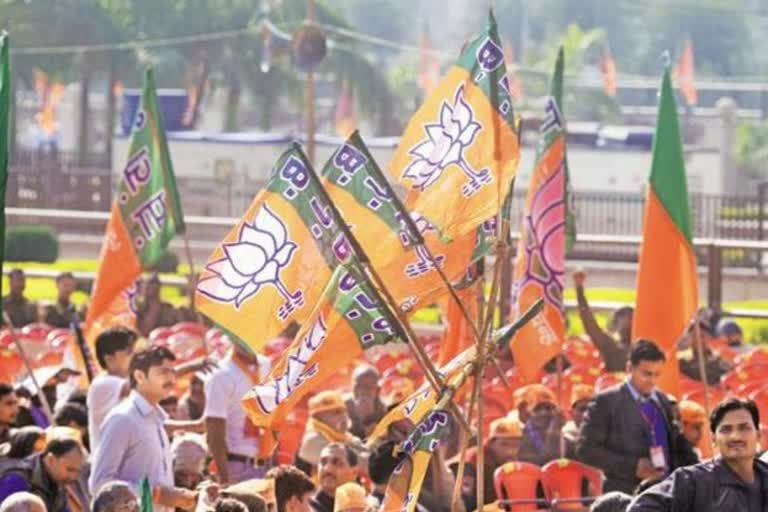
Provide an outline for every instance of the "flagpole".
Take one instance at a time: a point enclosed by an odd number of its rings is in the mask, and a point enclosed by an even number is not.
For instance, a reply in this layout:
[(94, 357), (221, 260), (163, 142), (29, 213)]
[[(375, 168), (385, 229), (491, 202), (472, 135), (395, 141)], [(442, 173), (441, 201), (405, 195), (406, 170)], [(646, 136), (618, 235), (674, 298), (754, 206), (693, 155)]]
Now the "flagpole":
[(16, 329), (12, 322), (6, 310), (1, 313), (8, 328), (13, 342), (15, 344), (25, 366), (34, 385), (37, 389), (43, 408), (49, 422), (53, 423), (53, 416), (52, 409), (46, 397), (42, 387), (35, 376), (29, 359), (17, 335)]
[(188, 275), (189, 294), (190, 308), (194, 314), (196, 310), (195, 303), (195, 276), (194, 263), (188, 235), (185, 229), (183, 235), (186, 257), (189, 268)]
[[(417, 361), (422, 366), (426, 377), (438, 395), (443, 391), (445, 384), (434, 365), (422, 346), (418, 342), (417, 338), (397, 303), (391, 295), (380, 276), (373, 267), (367, 255), (351, 231), (325, 189), (311, 164), (307, 163), (307, 173), (314, 180), (320, 195), (329, 208), (340, 229), (352, 247), (354, 253), (358, 255), (368, 277), (373, 280), (378, 291), (384, 296), (384, 300), (390, 312), (399, 325), (393, 327), (397, 328), (413, 352)], [(463, 428), (470, 430), (469, 424), (463, 417), (460, 410), (455, 403), (451, 402), (450, 408)]]
[(704, 406), (707, 417), (709, 417), (711, 411), (710, 394), (705, 361), (704, 356), (703, 343), (701, 337), (698, 315), (694, 315), (694, 319), (693, 330), (695, 341), (699, 369), (699, 373), (704, 385)]
[[(365, 144), (361, 144), (360, 148), (370, 163), (372, 172), (379, 180), (382, 185), (388, 189), (390, 198), (396, 209), (405, 213), (400, 220), (405, 223), (410, 235), (414, 240), (415, 244), (419, 246), (447, 289), (452, 299), (459, 308), (463, 317), (471, 327), (476, 343), (480, 340), (481, 334), (475, 321), (471, 316), (448, 278), (430, 250), (409, 212), (389, 183)], [(511, 390), (511, 385), (495, 359), (493, 364), (502, 382)], [(514, 184), (514, 177), (509, 191), (512, 191)]]

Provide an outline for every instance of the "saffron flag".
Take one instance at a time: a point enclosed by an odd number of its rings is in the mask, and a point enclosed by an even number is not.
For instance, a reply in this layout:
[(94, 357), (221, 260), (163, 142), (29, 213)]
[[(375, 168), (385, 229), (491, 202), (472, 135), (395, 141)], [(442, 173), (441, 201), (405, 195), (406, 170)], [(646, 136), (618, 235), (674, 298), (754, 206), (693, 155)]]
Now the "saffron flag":
[[(416, 426), (437, 404), (439, 396), (429, 382), (424, 382), (420, 387), (406, 399), (391, 409), (379, 422), (368, 437), (367, 443), (370, 447), (379, 439), (386, 435), (391, 425), (404, 421), (409, 421)], [(447, 385), (454, 385), (461, 379), (465, 379), (462, 373), (466, 365), (476, 358), (476, 345), (473, 345), (458, 355), (446, 365), (439, 368), (438, 372)], [(454, 399), (461, 396), (466, 384), (461, 389), (457, 390)]]
[(145, 269), (153, 266), (160, 260), (173, 237), (186, 230), (160, 111), (158, 105), (153, 73), (150, 68), (146, 72), (141, 99), (133, 122), (128, 161), (122, 172), (107, 226), (98, 269), (86, 320), (86, 330), (91, 338), (97, 329), (116, 324), (132, 326), (135, 321), (135, 312), (129, 308), (131, 298), (135, 293), (135, 283)]
[(514, 267), (511, 304), (513, 317), (519, 316), (541, 297), (545, 299), (544, 311), (520, 329), (510, 342), (510, 347), (522, 379), (533, 381), (543, 366), (560, 352), (565, 333), (563, 296), (567, 231), (568, 202), (566, 193), (568, 177), (567, 171), (565, 138), (566, 130), (561, 108), (563, 69), (563, 52), (561, 47), (557, 60), (552, 82), (551, 94), (546, 101), (544, 121), (540, 128), (540, 137), (535, 166), (527, 193), (525, 209)]
[(337, 134), (341, 137), (347, 137), (351, 132), (355, 130), (357, 123), (354, 110), (354, 98), (350, 87), (348, 81), (343, 81), (341, 85), (341, 89), (339, 97), (337, 101), (335, 112), (335, 125)]
[(390, 174), (408, 189), (405, 203), (409, 210), (425, 217), (447, 239), (456, 239), (471, 232), (481, 223), (497, 214), (517, 168), (519, 153), (516, 124), (503, 52), (494, 18), (491, 13), (487, 29), (467, 44), (458, 62), (452, 66), (410, 121), (391, 161)]
[(243, 405), (255, 425), (276, 429), (291, 409), (305, 396), (340, 368), (355, 361), (366, 349), (391, 341), (399, 331), (395, 320), (375, 289), (362, 272), (353, 265), (338, 266), (309, 318), (305, 321), (291, 346), (283, 353), (264, 382), (253, 387), (243, 399)]
[(692, 39), (688, 39), (685, 44), (681, 57), (676, 68), (676, 72), (679, 88), (689, 106), (697, 104), (698, 98), (694, 75), (695, 71), (694, 54)]
[[(422, 240), (451, 283), (460, 281), (470, 264), (483, 253), (476, 253), (478, 240), (486, 235), (483, 230), (476, 230), (451, 243), (443, 242), (434, 227), (424, 218), (407, 212), (368, 150), (358, 132), (354, 132), (334, 154), (323, 169), (321, 181), (329, 197), (349, 226), (350, 230), (358, 241), (399, 307), (406, 313), (415, 311), (418, 307), (427, 305), (448, 291), (421, 244)], [(413, 222), (405, 222), (409, 215)]]
[(439, 80), (440, 64), (439, 58), (435, 54), (432, 46), (428, 24), (425, 23), (419, 50), (419, 67), (418, 84), (422, 91), (428, 94), (435, 88)]
[(413, 431), (402, 444), (401, 451), (405, 457), (395, 468), (390, 478), (380, 510), (382, 512), (415, 512), (420, 493), (430, 462), (432, 455), (449, 432), (451, 424), (451, 416), (444, 410), (433, 410), (421, 420)]
[(615, 62), (609, 47), (606, 46), (600, 58), (600, 67), (603, 79), (603, 86), (605, 94), (611, 97), (615, 97), (617, 93), (617, 72)]
[[(11, 83), (9, 49), (9, 39), (7, 33), (3, 31), (0, 35), (0, 234), (5, 241), (5, 199), (8, 175), (9, 151), (9, 130), (11, 103)], [(0, 247), (0, 275), (2, 275), (2, 267), (4, 260), (4, 243)], [(0, 301), (0, 315), (2, 315), (2, 305)]]
[(244, 342), (254, 351), (258, 351), (293, 322), (303, 323), (311, 314), (338, 263), (352, 258), (351, 248), (329, 209), (324, 192), (299, 146), (295, 144), (280, 157), (266, 186), (256, 197), (244, 215), (214, 251), (205, 266), (197, 285), (196, 302), (198, 309), (221, 327)]
[(507, 41), (505, 44), (505, 63), (507, 68), (510, 93), (513, 99), (518, 102), (524, 100), (524, 93), (522, 81), (514, 69), (516, 65), (515, 60), (514, 47)]
[(636, 302), (632, 329), (633, 339), (643, 338), (655, 341), (666, 354), (666, 363), (659, 385), (666, 393), (678, 394), (679, 372), (677, 356), (677, 341), (695, 315), (698, 305), (698, 279), (695, 252), (692, 243), (692, 221), (677, 110), (669, 72), (666, 68), (662, 81), (649, 184), (647, 188), (643, 224), (643, 238), (639, 259)]
[[(475, 343), (474, 331), (456, 302), (451, 296), (444, 296), (438, 302), (444, 326), (444, 331), (440, 345), (440, 349), (437, 362), (439, 366), (446, 364), (459, 354)], [(480, 324), (478, 317), (479, 309), (478, 299), (483, 281), (478, 279), (461, 289), (457, 289), (457, 294), (467, 312), (476, 325)]]

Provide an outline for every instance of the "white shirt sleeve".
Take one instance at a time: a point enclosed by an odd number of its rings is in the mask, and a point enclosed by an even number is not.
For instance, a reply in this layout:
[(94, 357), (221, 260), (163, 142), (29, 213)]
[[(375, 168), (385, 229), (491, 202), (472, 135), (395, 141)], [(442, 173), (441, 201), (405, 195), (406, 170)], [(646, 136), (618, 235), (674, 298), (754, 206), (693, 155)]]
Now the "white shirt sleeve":
[[(100, 443), (95, 452), (89, 482), (89, 489), (92, 495), (96, 494), (102, 485), (112, 480), (120, 479), (119, 472), (123, 462), (123, 456), (131, 445), (134, 429), (131, 421), (128, 417), (121, 415), (114, 415), (108, 417), (103, 423), (100, 438)], [(139, 482), (130, 482), (138, 492)]]
[(203, 418), (217, 418), (226, 419), (228, 416), (228, 403), (233, 392), (232, 385), (231, 387), (227, 374), (221, 371), (217, 371), (208, 379), (205, 385), (205, 391), (206, 401)]

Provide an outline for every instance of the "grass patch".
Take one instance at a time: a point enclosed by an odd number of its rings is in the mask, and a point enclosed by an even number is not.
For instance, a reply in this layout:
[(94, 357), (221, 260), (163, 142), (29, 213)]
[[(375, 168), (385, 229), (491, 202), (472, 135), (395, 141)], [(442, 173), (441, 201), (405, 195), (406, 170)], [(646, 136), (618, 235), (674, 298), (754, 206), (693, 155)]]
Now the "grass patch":
[[(62, 259), (50, 264), (33, 262), (7, 263), (7, 268), (19, 267), (25, 270), (47, 270), (53, 272), (96, 272), (98, 268), (98, 261), (89, 259)], [(635, 298), (635, 291), (631, 289), (601, 288), (587, 288), (587, 297), (590, 302), (613, 302), (633, 305)], [(55, 301), (56, 289), (54, 280), (45, 278), (27, 278), (26, 296), (31, 300), (45, 303)], [(750, 319), (739, 319), (738, 323), (742, 327), (746, 340), (752, 343), (768, 343), (768, 320)], [(440, 310), (435, 306), (417, 310), (412, 317), (413, 322), (435, 324), (440, 322)], [(175, 306), (185, 305), (189, 302), (178, 287), (164, 286), (161, 292), (162, 298)], [(768, 300), (748, 300), (724, 303), (724, 309), (743, 309), (768, 310)], [(576, 311), (569, 311), (567, 315), (568, 335), (583, 335), (583, 327)], [(78, 291), (73, 294), (73, 302), (79, 306), (87, 302), (88, 296), (85, 292)], [(188, 264), (179, 264), (178, 274), (161, 274), (161, 278), (171, 276), (186, 277), (189, 268)], [(608, 313), (596, 312), (596, 318), (602, 326), (606, 325), (609, 317)], [(567, 300), (575, 300), (576, 296), (574, 288), (566, 288), (564, 295)], [(3, 276), (3, 290), (8, 290), (8, 280)], [(489, 285), (486, 293), (490, 292)]]

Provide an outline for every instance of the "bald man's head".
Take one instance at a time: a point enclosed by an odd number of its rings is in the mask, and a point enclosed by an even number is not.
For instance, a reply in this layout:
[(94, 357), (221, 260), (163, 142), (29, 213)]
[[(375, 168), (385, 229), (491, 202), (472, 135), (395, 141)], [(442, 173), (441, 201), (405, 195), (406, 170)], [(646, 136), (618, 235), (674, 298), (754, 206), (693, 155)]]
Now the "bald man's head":
[(17, 492), (7, 497), (0, 506), (0, 512), (48, 512), (45, 504), (41, 498), (33, 494), (26, 492)]

